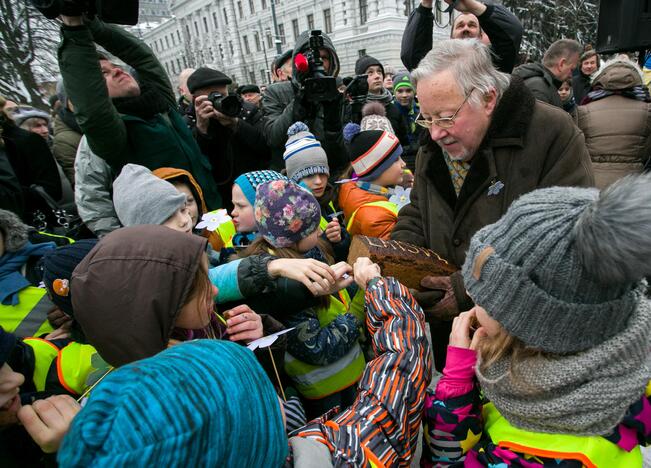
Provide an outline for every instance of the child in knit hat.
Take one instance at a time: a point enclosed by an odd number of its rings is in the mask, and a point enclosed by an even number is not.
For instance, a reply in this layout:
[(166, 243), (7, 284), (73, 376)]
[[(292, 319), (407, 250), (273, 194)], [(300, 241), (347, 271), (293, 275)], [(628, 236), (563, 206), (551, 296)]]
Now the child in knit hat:
[(401, 157), (402, 147), (397, 137), (393, 134), (388, 118), (375, 114), (370, 114), (363, 117), (361, 126), (353, 123), (348, 124), (344, 129), (344, 137), (349, 143), (349, 153), (351, 161), (351, 168), (347, 174), (350, 178), (343, 181), (339, 194), (339, 203), (343, 210), (347, 224), (346, 228), (351, 236), (359, 234), (377, 238), (388, 239), (397, 219), (398, 210), (409, 201), (408, 194), (403, 196), (404, 189), (397, 187), (402, 183), (405, 164)]
[[(360, 377), (365, 361), (358, 339), (360, 335), (360, 327), (364, 320), (363, 311), (354, 311), (357, 315), (348, 311), (350, 300), (345, 288), (352, 283), (351, 268), (344, 261), (332, 266), (337, 281), (318, 306), (303, 310), (289, 317), (283, 316), (278, 317), (288, 328), (295, 327), (294, 331), (288, 334), (288, 351), (285, 361), (285, 370), (305, 400), (308, 418), (318, 415), (337, 405), (348, 406), (354, 397), (354, 385)], [(288, 180), (278, 180), (259, 185), (255, 205), (255, 216), (259, 237), (243, 254), (269, 253), (282, 258), (300, 258), (315, 247), (321, 249), (326, 259), (332, 263), (330, 247), (320, 236), (319, 224), (321, 216), (319, 204), (309, 191)]]
[(341, 213), (335, 203), (335, 189), (328, 181), (330, 174), (327, 156), (319, 141), (314, 136), (303, 122), (297, 122), (288, 128), (288, 138), (283, 156), (288, 178), (294, 182), (309, 189), (318, 201), (321, 208), (322, 217), (320, 223), (320, 227), (326, 238), (332, 245), (336, 260), (345, 260), (347, 257), (350, 240), (344, 226), (340, 224), (338, 217)]
[(445, 368), (434, 393), (427, 396), (424, 419), (426, 434), (422, 460), (424, 466), (445, 465), (465, 460), (466, 466), (643, 466), (639, 445), (651, 443), (651, 301), (646, 297), (651, 249), (651, 175), (627, 178), (605, 190), (557, 187), (537, 190), (519, 198), (499, 221), (482, 229), (473, 236), (463, 269), (465, 286), (477, 306), (454, 319)]

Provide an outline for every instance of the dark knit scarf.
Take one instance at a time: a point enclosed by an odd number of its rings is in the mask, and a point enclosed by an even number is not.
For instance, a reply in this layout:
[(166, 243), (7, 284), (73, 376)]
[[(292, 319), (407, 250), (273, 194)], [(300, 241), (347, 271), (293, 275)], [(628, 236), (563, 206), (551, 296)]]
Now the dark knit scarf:
[(66, 126), (77, 133), (84, 134), (82, 130), (79, 126), (76, 120), (73, 112), (63, 106), (58, 112), (58, 114), (61, 119)]
[(596, 89), (588, 93), (584, 98), (580, 104), (583, 105), (614, 95), (619, 95), (628, 98), (644, 102), (651, 102), (651, 96), (647, 87), (642, 85), (638, 85), (633, 87), (620, 90), (616, 90)]
[(367, 95), (367, 102), (377, 101), (385, 105), (393, 101), (393, 96), (386, 88), (382, 88), (382, 93), (378, 95), (369, 93)]
[(113, 98), (112, 101), (117, 110), (122, 114), (138, 117), (147, 120), (159, 113), (163, 113), (168, 111), (170, 107), (169, 102), (157, 91), (153, 89), (141, 88), (141, 94), (135, 97)]

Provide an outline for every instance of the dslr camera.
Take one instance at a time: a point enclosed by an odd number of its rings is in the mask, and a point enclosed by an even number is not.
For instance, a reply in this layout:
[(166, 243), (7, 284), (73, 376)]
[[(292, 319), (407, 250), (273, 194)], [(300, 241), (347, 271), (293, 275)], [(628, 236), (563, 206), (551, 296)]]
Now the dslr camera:
[(304, 94), (307, 100), (311, 102), (320, 102), (336, 100), (339, 96), (339, 92), (336, 85), (336, 77), (328, 76), (323, 66), (323, 62), (320, 56), (319, 49), (324, 48), (324, 39), (320, 30), (312, 30), (309, 40), (309, 50), (304, 54), (308, 63), (307, 77), (303, 82)]
[(234, 95), (224, 95), (216, 91), (215, 91), (208, 94), (208, 99), (213, 105), (214, 109), (227, 116), (232, 117), (237, 117), (242, 110), (242, 104), (239, 97)]
[(138, 21), (139, 5), (138, 0), (30, 0), (33, 6), (39, 10), (47, 19), (54, 19), (61, 15), (72, 16), (79, 16), (84, 14), (91, 18), (95, 16), (99, 17), (103, 22), (126, 25), (136, 25)]

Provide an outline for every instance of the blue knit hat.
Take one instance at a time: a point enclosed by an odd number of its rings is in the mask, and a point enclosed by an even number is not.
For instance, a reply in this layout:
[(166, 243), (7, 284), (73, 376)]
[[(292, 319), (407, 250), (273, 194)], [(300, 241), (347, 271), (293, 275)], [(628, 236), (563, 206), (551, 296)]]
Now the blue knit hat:
[(310, 131), (306, 124), (302, 122), (295, 122), (288, 130), (288, 139), (285, 145), (285, 151), (283, 156), (288, 177), (293, 181), (298, 183), (302, 179), (317, 174), (324, 174), (328, 176), (330, 175), (327, 156), (320, 143)]
[(242, 174), (235, 179), (234, 184), (238, 185), (249, 202), (253, 205), (255, 202), (257, 188), (260, 184), (274, 180), (287, 180), (287, 178), (278, 172), (270, 170), (261, 170), (257, 171), (253, 171)]
[(288, 247), (313, 233), (319, 226), (321, 215), (320, 205), (312, 193), (293, 182), (286, 180), (269, 182), (259, 186), (254, 207), (255, 220), (259, 233), (272, 245), (277, 248)]
[(104, 466), (132, 466), (137, 467), (160, 466), (282, 466), (288, 450), (288, 444), (283, 425), (279, 401), (272, 385), (252, 352), (240, 345), (225, 341), (204, 339), (174, 346), (153, 357), (126, 365), (112, 372), (94, 390), (85, 406), (73, 421), (58, 453), (58, 462), (61, 467)]
[(66, 246), (60, 247), (44, 256), (44, 268), (43, 281), (53, 303), (66, 314), (71, 317), (74, 317), (70, 287), (70, 282), (73, 272), (76, 267), (93, 248), (98, 243), (98, 239), (84, 239)]

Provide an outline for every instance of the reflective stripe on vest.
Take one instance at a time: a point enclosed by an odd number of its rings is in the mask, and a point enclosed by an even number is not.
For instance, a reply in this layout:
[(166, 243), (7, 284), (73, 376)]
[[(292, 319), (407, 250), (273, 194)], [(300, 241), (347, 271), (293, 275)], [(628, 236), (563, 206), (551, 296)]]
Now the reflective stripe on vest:
[(59, 351), (57, 363), (57, 375), (62, 386), (71, 393), (82, 394), (88, 387), (88, 378), (91, 373), (97, 370), (93, 365), (94, 356), (98, 354), (96, 350), (93, 346), (76, 342), (72, 342)]
[[(76, 241), (75, 240), (71, 238), (66, 236), (58, 235), (42, 231), (38, 231), (38, 234), (40, 234), (44, 236), (56, 238), (60, 239), (64, 239), (69, 243), (67, 244), (72, 244)], [(51, 241), (55, 243), (57, 242), (55, 241)]]
[[(358, 381), (365, 367), (365, 360), (360, 345), (356, 342), (351, 350), (344, 356), (334, 363), (325, 366), (313, 365), (300, 361), (286, 351), (285, 358), (285, 369), (296, 385), (299, 391), (307, 399), (320, 399), (344, 389)], [(327, 308), (319, 307), (318, 316), (321, 327), (327, 326), (338, 316), (346, 312), (346, 306), (330, 295), (330, 302)], [(349, 295), (344, 291), (345, 297)]]
[(31, 347), (34, 353), (34, 370), (32, 379), (34, 383), (36, 390), (40, 392), (45, 390), (46, 381), (49, 370), (53, 362), (56, 358), (60, 349), (50, 342), (39, 338), (27, 338), (22, 341)]
[(636, 446), (630, 453), (615, 444), (600, 436), (577, 436), (561, 434), (536, 433), (516, 428), (510, 424), (499, 412), (491, 402), (483, 406), (484, 429), (495, 445), (517, 452), (541, 457), (557, 459), (571, 459), (579, 461), (588, 467), (606, 467), (610, 468), (642, 466), (642, 458), (640, 447)]
[(19, 291), (18, 295), (19, 303), (14, 306), (0, 304), (0, 325), (8, 332), (12, 333), (21, 338), (33, 336), (39, 336), (43, 334), (52, 332), (53, 328), (47, 320), (47, 313), (54, 308), (54, 305), (48, 297), (45, 289), (32, 286), (29, 286)]
[[(321, 216), (320, 220), (320, 224), (319, 226), (321, 230), (321, 231), (325, 232), (326, 229), (329, 222), (324, 216)], [(333, 215), (335, 212), (336, 214), (336, 210), (333, 202), (331, 200), (328, 205), (332, 210)]]
[(377, 201), (368, 203), (362, 205), (353, 212), (347, 224), (347, 230), (350, 231), (353, 222), (356, 215), (361, 208), (366, 207), (378, 207), (383, 208), (389, 211), (397, 217), (398, 211), (398, 206), (394, 203), (387, 201)]

